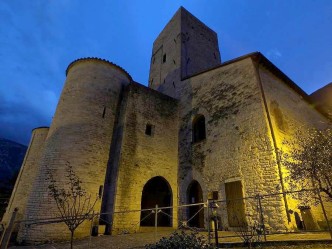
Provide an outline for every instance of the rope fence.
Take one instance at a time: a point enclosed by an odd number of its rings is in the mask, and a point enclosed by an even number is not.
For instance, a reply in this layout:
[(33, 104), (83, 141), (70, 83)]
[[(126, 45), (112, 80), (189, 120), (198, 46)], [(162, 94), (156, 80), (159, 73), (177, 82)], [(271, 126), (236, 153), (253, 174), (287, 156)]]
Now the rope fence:
[[(282, 234), (290, 235), (312, 233), (328, 232), (332, 238), (331, 224), (332, 220), (328, 215), (332, 213), (332, 203), (324, 202), (320, 193), (315, 190), (307, 190), (266, 194), (257, 194), (240, 198), (208, 200), (204, 202), (162, 207), (157, 205), (153, 208), (117, 211), (110, 213), (94, 213), (82, 215), (90, 225), (85, 237), (90, 237), (89, 244), (90, 246), (92, 236), (97, 236), (107, 231), (100, 231), (103, 226), (114, 227), (118, 227), (117, 233), (144, 232), (145, 227), (147, 232), (153, 232), (156, 240), (159, 229), (163, 228), (187, 230), (204, 234), (209, 244), (214, 239), (217, 245), (219, 238), (222, 242), (234, 238), (241, 238), (242, 240), (267, 241), (273, 238), (273, 235)], [(48, 217), (50, 218), (36, 219), (14, 220), (11, 227), (7, 226), (2, 233), (2, 240), (10, 238), (13, 227), (17, 226), (30, 228), (36, 226), (51, 226), (58, 223), (62, 223), (67, 219), (72, 219), (72, 217)], [(314, 206), (309, 206), (305, 199), (296, 199), (293, 204), (294, 195), (299, 194), (311, 194), (316, 202)], [(287, 197), (289, 201), (288, 210), (282, 204), (283, 196)], [(286, 228), (284, 225), (288, 214), (291, 216), (291, 221)], [(111, 215), (112, 219), (105, 219), (106, 215)]]

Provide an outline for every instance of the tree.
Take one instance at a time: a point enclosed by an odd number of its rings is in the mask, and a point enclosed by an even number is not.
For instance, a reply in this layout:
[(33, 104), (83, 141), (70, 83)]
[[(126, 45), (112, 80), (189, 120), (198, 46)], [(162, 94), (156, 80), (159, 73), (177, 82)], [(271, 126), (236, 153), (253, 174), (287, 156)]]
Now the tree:
[(309, 129), (306, 135), (298, 131), (296, 132), (293, 140), (283, 142), (284, 146), (287, 150), (281, 151), (281, 162), (286, 166), (289, 171), (290, 187), (297, 190), (306, 189), (317, 189), (325, 194), (328, 201), (332, 201), (332, 130), (328, 128), (324, 130)]
[(70, 240), (71, 248), (73, 248), (73, 243), (74, 233), (77, 227), (89, 218), (98, 199), (98, 195), (93, 201), (90, 194), (89, 196), (86, 191), (81, 187), (81, 181), (76, 175), (72, 167), (68, 161), (66, 164), (66, 174), (67, 184), (63, 187), (59, 187), (57, 182), (54, 178), (54, 171), (49, 169), (47, 172), (47, 180), (51, 183), (48, 185), (49, 195), (53, 198), (55, 202), (62, 221), (66, 224), (71, 234)]

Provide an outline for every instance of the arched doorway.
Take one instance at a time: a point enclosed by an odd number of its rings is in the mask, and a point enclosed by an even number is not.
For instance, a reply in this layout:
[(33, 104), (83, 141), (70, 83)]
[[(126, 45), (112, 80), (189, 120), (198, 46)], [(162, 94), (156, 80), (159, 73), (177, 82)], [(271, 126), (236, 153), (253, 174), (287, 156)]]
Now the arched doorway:
[[(156, 204), (159, 207), (167, 207), (172, 206), (172, 191), (170, 186), (167, 181), (162, 177), (158, 176), (150, 179), (144, 186), (142, 193), (141, 205), (141, 209), (146, 209), (155, 208)], [(172, 209), (164, 209), (158, 213), (158, 218), (157, 220), (158, 226), (163, 226), (168, 227), (172, 225), (171, 222)], [(155, 214), (149, 210), (147, 211), (141, 211), (141, 219), (140, 226), (155, 226)]]
[[(188, 207), (188, 220), (191, 219), (188, 224), (191, 228), (192, 227), (204, 228), (204, 209), (202, 209), (203, 205), (199, 205), (195, 206), (192, 206)], [(200, 184), (196, 181), (194, 179), (188, 187), (187, 193), (188, 197), (188, 202), (189, 204), (202, 203), (203, 201), (203, 195), (202, 190)]]

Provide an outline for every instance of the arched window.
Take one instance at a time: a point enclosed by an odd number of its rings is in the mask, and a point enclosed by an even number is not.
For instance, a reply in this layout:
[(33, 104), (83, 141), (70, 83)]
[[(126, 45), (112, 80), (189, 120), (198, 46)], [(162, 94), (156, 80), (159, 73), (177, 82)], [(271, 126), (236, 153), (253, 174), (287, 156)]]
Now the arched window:
[(205, 123), (205, 119), (204, 115), (198, 115), (193, 121), (193, 141), (194, 143), (197, 142), (204, 140), (206, 138)]

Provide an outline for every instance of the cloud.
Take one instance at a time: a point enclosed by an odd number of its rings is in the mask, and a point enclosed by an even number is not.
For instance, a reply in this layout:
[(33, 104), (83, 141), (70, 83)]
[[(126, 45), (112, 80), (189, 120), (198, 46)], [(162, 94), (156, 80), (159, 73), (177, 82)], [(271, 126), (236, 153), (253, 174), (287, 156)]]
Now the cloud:
[(61, 45), (64, 41), (64, 37), (61, 33), (62, 26), (58, 24), (57, 15), (55, 12), (59, 12), (64, 6), (68, 11), (67, 1), (57, 1), (57, 4), (52, 4), (48, 1), (30, 1), (24, 2), (12, 0), (8, 1), (5, 0), (0, 3), (0, 14), (2, 25), (0, 32), (0, 59), (3, 63), (0, 64), (0, 137), (8, 139), (25, 144), (29, 142), (31, 131), (34, 127), (49, 125), (51, 118), (54, 114), (58, 98), (63, 84), (65, 67), (60, 63), (63, 63), (63, 55), (66, 51), (66, 46)]
[(0, 138), (4, 138), (18, 142), (27, 145), (29, 141), (32, 129), (39, 126), (46, 126), (49, 124), (50, 118), (43, 114), (39, 109), (24, 98), (15, 100), (6, 98), (0, 93)]
[(267, 56), (268, 58), (273, 60), (274, 59), (278, 59), (282, 57), (282, 53), (276, 48), (272, 48), (274, 49), (270, 49), (267, 53)]

